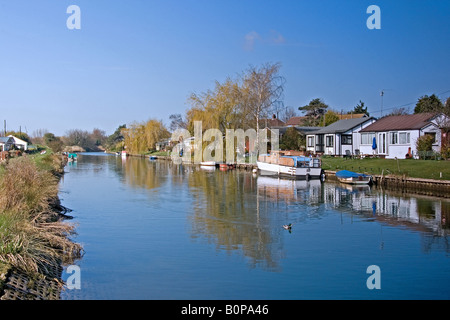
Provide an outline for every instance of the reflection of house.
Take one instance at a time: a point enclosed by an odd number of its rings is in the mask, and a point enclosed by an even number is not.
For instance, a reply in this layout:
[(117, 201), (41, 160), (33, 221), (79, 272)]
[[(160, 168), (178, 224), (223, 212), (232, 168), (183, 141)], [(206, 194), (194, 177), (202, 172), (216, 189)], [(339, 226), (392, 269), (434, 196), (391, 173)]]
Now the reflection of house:
[(429, 198), (417, 196), (398, 196), (394, 194), (384, 193), (374, 191), (368, 186), (355, 186), (336, 184), (323, 184), (324, 189), (320, 199), (309, 199), (325, 203), (336, 209), (343, 208), (346, 212), (350, 207), (352, 212), (357, 214), (359, 213), (373, 217), (390, 225), (404, 225), (416, 230), (420, 230), (427, 231), (432, 230), (438, 234), (442, 233), (444, 228), (448, 228), (450, 211), (450, 201), (446, 200)]
[(376, 138), (377, 147), (374, 153), (389, 158), (405, 159), (407, 154), (411, 152), (413, 156), (417, 153), (416, 144), (417, 139), (424, 135), (430, 135), (434, 137), (433, 151), (440, 152), (441, 132), (437, 124), (437, 118), (436, 114), (428, 113), (418, 113), (420, 114), (405, 115), (387, 116), (368, 126), (360, 131), (360, 140), (361, 144), (360, 149), (362, 154), (371, 154), (374, 152), (372, 149), (373, 139)]
[(312, 153), (318, 154), (317, 153), (329, 155), (337, 155), (339, 156), (344, 155), (348, 152), (353, 155), (360, 148), (359, 131), (376, 121), (374, 117), (361, 117), (359, 118), (353, 118), (340, 120), (318, 130), (311, 132), (307, 135), (307, 141), (306, 150)]
[(14, 139), (10, 136), (8, 137), (0, 137), (0, 145), (1, 151), (8, 151), (13, 147), (14, 143)]

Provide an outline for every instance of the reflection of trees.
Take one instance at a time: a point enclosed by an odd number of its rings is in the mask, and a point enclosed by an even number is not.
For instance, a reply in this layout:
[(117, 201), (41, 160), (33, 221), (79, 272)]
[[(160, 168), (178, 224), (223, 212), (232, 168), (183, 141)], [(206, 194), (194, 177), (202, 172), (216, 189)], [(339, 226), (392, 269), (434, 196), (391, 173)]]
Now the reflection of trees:
[(194, 197), (194, 213), (192, 220), (193, 236), (201, 234), (205, 236), (219, 248), (229, 251), (240, 250), (250, 261), (252, 267), (261, 266), (270, 270), (278, 270), (282, 252), (280, 245), (279, 232), (273, 232), (274, 228), (279, 231), (280, 226), (274, 226), (271, 222), (270, 210), (264, 205), (257, 207), (257, 202), (255, 197), (256, 189), (256, 181), (250, 174), (237, 171), (223, 172), (218, 171), (210, 173), (195, 170), (189, 177), (189, 185)]
[(162, 171), (167, 171), (167, 163), (162, 161), (155, 162), (151, 162), (146, 159), (129, 157), (125, 160), (119, 159), (122, 161), (123, 169), (124, 181), (132, 187), (136, 187), (148, 189), (155, 189), (161, 186), (163, 180), (163, 176), (159, 173)]

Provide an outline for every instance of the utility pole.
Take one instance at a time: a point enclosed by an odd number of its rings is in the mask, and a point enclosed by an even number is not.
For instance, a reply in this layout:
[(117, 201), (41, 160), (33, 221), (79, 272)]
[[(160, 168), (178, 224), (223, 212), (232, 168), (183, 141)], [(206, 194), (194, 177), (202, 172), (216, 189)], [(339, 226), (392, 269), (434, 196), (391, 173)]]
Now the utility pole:
[(381, 98), (381, 117), (383, 117), (383, 103), (384, 89), (383, 89), (380, 94)]

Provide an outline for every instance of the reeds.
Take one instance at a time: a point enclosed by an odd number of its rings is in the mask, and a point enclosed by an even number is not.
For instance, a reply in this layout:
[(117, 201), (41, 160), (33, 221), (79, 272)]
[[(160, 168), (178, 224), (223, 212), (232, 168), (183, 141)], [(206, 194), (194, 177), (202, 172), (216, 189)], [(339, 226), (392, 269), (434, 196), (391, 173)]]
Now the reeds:
[(51, 207), (58, 195), (58, 179), (48, 170), (39, 169), (35, 162), (29, 157), (22, 157), (16, 159), (12, 159), (0, 173), (0, 261), (29, 274), (45, 274), (61, 263), (71, 263), (81, 255), (81, 246), (71, 241), (70, 236), (74, 234), (74, 226), (62, 221), (59, 214)]

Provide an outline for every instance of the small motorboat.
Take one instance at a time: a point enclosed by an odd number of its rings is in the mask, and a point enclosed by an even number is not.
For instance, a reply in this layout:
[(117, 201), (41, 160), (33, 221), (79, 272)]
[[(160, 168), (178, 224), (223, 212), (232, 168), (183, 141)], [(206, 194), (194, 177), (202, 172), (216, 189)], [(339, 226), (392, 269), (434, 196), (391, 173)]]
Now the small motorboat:
[(152, 160), (157, 160), (157, 157), (155, 156), (150, 156), (149, 159)]
[(339, 181), (343, 183), (350, 184), (370, 184), (372, 181), (372, 176), (361, 173), (358, 173), (346, 170), (343, 170), (336, 172), (336, 176)]

